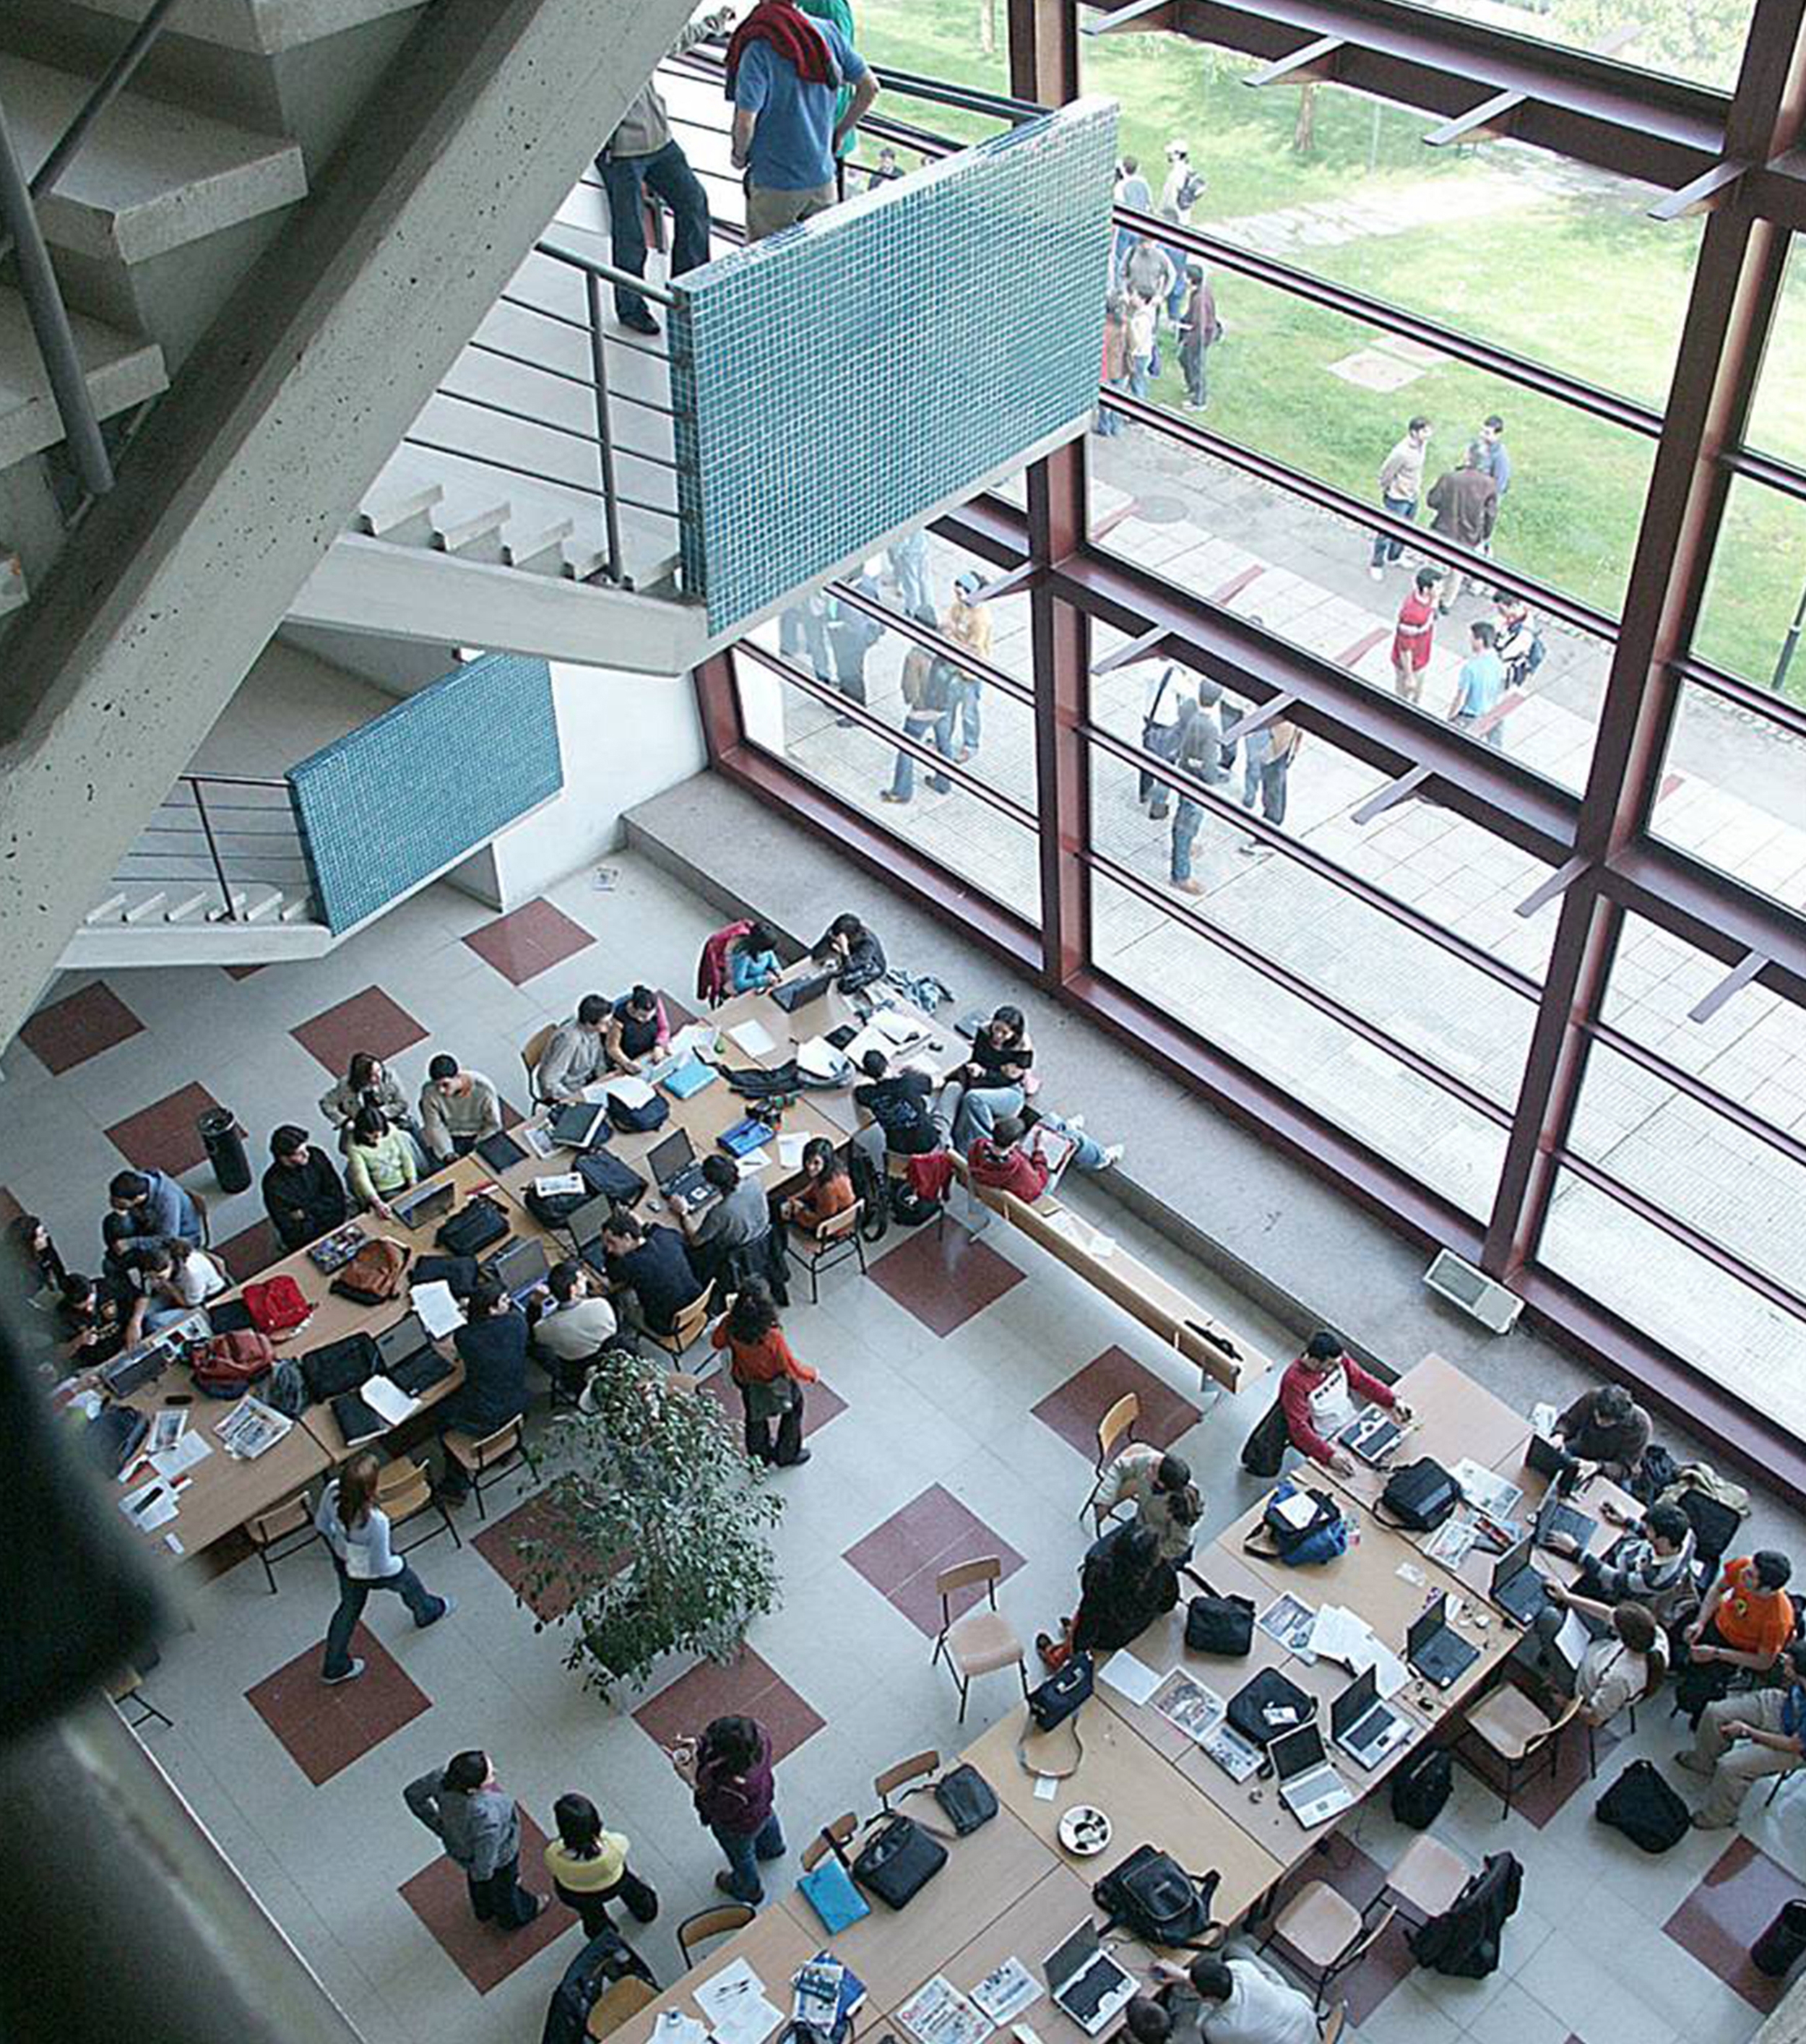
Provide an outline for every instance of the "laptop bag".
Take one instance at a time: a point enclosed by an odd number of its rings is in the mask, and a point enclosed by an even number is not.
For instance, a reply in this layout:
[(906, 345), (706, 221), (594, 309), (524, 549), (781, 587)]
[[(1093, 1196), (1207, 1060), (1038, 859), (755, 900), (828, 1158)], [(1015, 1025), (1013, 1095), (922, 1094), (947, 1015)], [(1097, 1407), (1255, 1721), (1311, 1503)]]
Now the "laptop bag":
[(437, 1230), (435, 1239), (437, 1244), (453, 1257), (471, 1257), (509, 1235), (509, 1225), (504, 1211), (483, 1193), (474, 1196), (459, 1212), (448, 1218)]
[(607, 1120), (613, 1128), (624, 1134), (647, 1133), (661, 1128), (670, 1116), (669, 1101), (655, 1091), (648, 1100), (637, 1105), (628, 1105), (612, 1093), (608, 1097), (606, 1108)]
[(1654, 1855), (1666, 1853), (1686, 1835), (1691, 1823), (1687, 1804), (1648, 1759), (1633, 1760), (1595, 1807), (1597, 1819), (1621, 1831), (1644, 1852)]
[(813, 1909), (827, 1934), (832, 1937), (871, 1913), (870, 1908), (840, 1858), (830, 1854), (798, 1879), (797, 1888)]
[(276, 1358), (268, 1337), (254, 1329), (215, 1333), (194, 1358), (191, 1372), (196, 1389), (213, 1397), (234, 1399), (270, 1374)]
[(1232, 1698), (1227, 1708), (1227, 1719), (1232, 1728), (1263, 1750), (1274, 1737), (1315, 1721), (1316, 1708), (1314, 1699), (1275, 1667), (1258, 1670)]
[(1241, 1596), (1218, 1594), (1201, 1577), (1193, 1577), (1201, 1591), (1189, 1600), (1185, 1631), (1185, 1645), (1192, 1652), (1232, 1658), (1244, 1657), (1251, 1652), (1255, 1620), (1254, 1601)]
[(1211, 1907), (1220, 1877), (1216, 1870), (1195, 1877), (1165, 1852), (1145, 1842), (1093, 1887), (1093, 1900), (1109, 1917), (1105, 1933), (1119, 1926), (1146, 1944), (1176, 1949), (1204, 1949), (1214, 1925)]
[(894, 1812), (886, 1817), (852, 1862), (851, 1871), (855, 1880), (893, 1910), (901, 1910), (947, 1864), (947, 1848), (906, 1815)]
[(1453, 1767), (1450, 1754), (1445, 1748), (1427, 1748), (1394, 1773), (1390, 1792), (1390, 1809), (1395, 1820), (1414, 1830), (1426, 1831), (1438, 1818), (1452, 1792)]
[(321, 1404), (359, 1386), (379, 1367), (380, 1358), (373, 1339), (367, 1333), (360, 1332), (326, 1343), (300, 1358), (300, 1368), (311, 1401)]
[(605, 1195), (618, 1205), (630, 1207), (646, 1193), (647, 1181), (624, 1162), (605, 1151), (593, 1150), (578, 1157), (575, 1167), (589, 1187), (592, 1197)]
[(1460, 1500), (1460, 1491), (1453, 1477), (1435, 1458), (1425, 1456), (1392, 1473), (1379, 1501), (1379, 1511), (1394, 1524), (1412, 1531), (1427, 1531), (1440, 1526), (1451, 1516)]
[(1282, 1407), (1277, 1399), (1262, 1419), (1251, 1431), (1243, 1446), (1240, 1458), (1242, 1467), (1251, 1473), (1269, 1479), (1278, 1477), (1290, 1439), (1289, 1425)]

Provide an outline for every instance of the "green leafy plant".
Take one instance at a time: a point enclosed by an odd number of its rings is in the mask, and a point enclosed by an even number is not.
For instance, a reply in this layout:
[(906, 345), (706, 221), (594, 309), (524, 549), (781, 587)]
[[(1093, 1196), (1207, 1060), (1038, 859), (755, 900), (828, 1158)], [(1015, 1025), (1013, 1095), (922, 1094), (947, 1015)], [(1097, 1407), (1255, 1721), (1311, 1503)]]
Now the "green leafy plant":
[(751, 1618), (776, 1608), (779, 1583), (770, 1538), (783, 1503), (745, 1454), (725, 1413), (710, 1395), (671, 1386), (663, 1367), (619, 1350), (604, 1355), (592, 1376), (585, 1412), (559, 1416), (534, 1458), (551, 1479), (535, 1504), (535, 1533), (518, 1543), (527, 1568), (521, 1593), (548, 1623), (573, 1628), (566, 1659), (601, 1696), (640, 1678), (665, 1654), (691, 1651), (724, 1662), (735, 1652)]

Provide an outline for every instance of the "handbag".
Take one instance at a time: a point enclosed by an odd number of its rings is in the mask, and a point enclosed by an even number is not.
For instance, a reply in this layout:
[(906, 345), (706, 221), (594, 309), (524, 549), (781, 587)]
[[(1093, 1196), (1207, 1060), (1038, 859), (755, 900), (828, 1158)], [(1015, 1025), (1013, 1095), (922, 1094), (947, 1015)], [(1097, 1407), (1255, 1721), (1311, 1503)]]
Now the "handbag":
[[(1260, 1525), (1243, 1541), (1244, 1548), (1293, 1566), (1320, 1566), (1336, 1558), (1347, 1551), (1349, 1530), (1337, 1501), (1327, 1492), (1313, 1488), (1302, 1490), (1289, 1480), (1281, 1482), (1270, 1497)], [(1301, 1496), (1311, 1500), (1308, 1519), (1300, 1520), (1285, 1508)]]
[(509, 1224), (503, 1210), (485, 1195), (478, 1193), (439, 1227), (435, 1236), (436, 1243), (450, 1256), (461, 1258), (472, 1257), (509, 1234)]
[(405, 1245), (380, 1237), (366, 1241), (329, 1287), (334, 1294), (370, 1307), (389, 1303), (400, 1297), (412, 1252)]
[(957, 1765), (933, 1785), (932, 1793), (941, 1810), (947, 1818), (956, 1836), (966, 1837), (995, 1817), (1000, 1807), (996, 1793), (978, 1769), (968, 1762)]
[(1435, 1530), (1452, 1515), (1460, 1499), (1460, 1491), (1449, 1472), (1433, 1458), (1425, 1456), (1390, 1474), (1379, 1503), (1379, 1512), (1400, 1527), (1421, 1531)]
[[(1016, 1746), (1018, 1761), (1025, 1771), (1043, 1778), (1064, 1779), (1077, 1772), (1083, 1760), (1082, 1740), (1076, 1719), (1078, 1712), (1092, 1695), (1094, 1685), (1094, 1664), (1089, 1653), (1074, 1651), (1059, 1669), (1028, 1693), (1026, 1720)], [(1070, 1766), (1053, 1769), (1030, 1762), (1025, 1749), (1030, 1731), (1048, 1731), (1066, 1722), (1071, 1724), (1074, 1754)]]
[(947, 1849), (908, 1816), (893, 1812), (884, 1820), (851, 1863), (852, 1878), (893, 1910), (901, 1910), (947, 1864)]
[(1246, 1656), (1251, 1650), (1256, 1612), (1253, 1600), (1239, 1595), (1216, 1593), (1201, 1577), (1191, 1576), (1201, 1591), (1188, 1602), (1185, 1633), (1185, 1645), (1191, 1652), (1234, 1658)]

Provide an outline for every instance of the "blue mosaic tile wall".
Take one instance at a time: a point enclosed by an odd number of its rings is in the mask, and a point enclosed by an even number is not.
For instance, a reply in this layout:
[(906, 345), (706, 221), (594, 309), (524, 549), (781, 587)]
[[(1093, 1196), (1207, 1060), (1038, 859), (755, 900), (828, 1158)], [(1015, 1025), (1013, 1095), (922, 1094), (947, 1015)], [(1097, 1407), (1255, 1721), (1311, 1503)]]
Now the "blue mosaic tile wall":
[(1117, 114), (1114, 102), (1087, 99), (990, 140), (900, 182), (861, 194), (807, 224), (727, 255), (677, 281), (671, 323), (686, 587), (705, 595), (710, 632), (724, 631), (1044, 440), (1089, 421), (1097, 401)]
[(465, 664), (297, 765), (288, 774), (322, 912), (334, 932), (352, 928), (496, 834), (563, 787), (563, 774), (549, 667), (544, 659), (494, 653)]

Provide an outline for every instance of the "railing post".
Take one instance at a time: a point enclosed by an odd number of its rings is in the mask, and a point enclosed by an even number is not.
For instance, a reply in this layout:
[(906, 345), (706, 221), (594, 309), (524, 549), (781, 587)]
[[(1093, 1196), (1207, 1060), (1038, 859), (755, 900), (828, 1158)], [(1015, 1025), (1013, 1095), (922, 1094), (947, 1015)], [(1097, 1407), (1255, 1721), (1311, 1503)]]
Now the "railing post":
[(198, 817), (220, 889), (226, 920), (239, 920), (224, 866), (206, 809), (202, 782), (198, 777), (183, 776), (193, 790)]
[(608, 574), (612, 583), (622, 586), (623, 578), (613, 443), (612, 439), (603, 322), (604, 313), (600, 279), (592, 271), (585, 272), (599, 459), (608, 548)]

